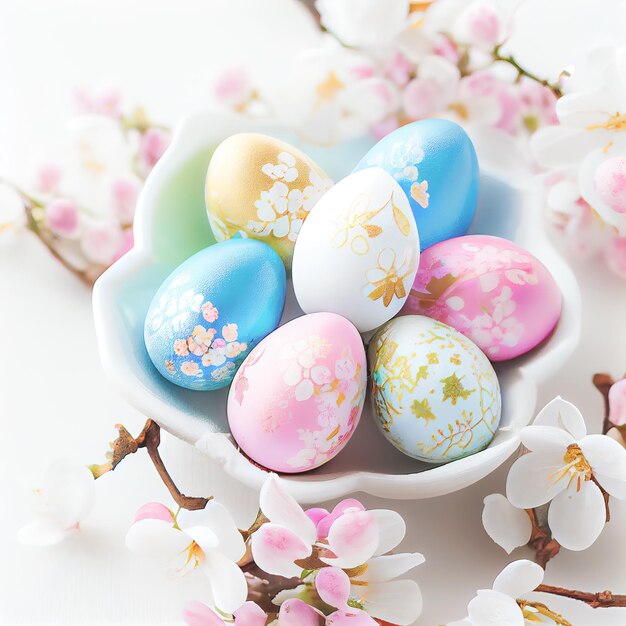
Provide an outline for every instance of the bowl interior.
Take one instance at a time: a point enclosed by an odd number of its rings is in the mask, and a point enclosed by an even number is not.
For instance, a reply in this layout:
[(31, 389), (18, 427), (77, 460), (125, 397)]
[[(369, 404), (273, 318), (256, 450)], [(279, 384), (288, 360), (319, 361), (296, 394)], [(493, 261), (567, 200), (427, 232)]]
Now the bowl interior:
[[(116, 307), (119, 319), (117, 332), (121, 335), (134, 375), (149, 395), (160, 400), (168, 409), (164, 414), (152, 415), (162, 426), (190, 442), (196, 442), (211, 433), (227, 433), (226, 403), (228, 388), (212, 392), (191, 391), (178, 387), (161, 377), (150, 361), (143, 342), (143, 322), (151, 299), (162, 282), (176, 266), (197, 251), (215, 243), (207, 218), (204, 199), (204, 176), (215, 145), (199, 149), (161, 170), (155, 193), (144, 195), (138, 218), (139, 237), (150, 239), (150, 262), (139, 263), (120, 285), (116, 293)], [(432, 467), (403, 455), (385, 441), (378, 431), (371, 416), (370, 402), (366, 401), (363, 417), (355, 435), (344, 451), (328, 464), (302, 477), (305, 481), (323, 475), (342, 474), (359, 470), (400, 474), (411, 474)], [(483, 172), (477, 213), (470, 232), (497, 235), (515, 240), (522, 203), (522, 194), (496, 178)], [(306, 145), (287, 133), (272, 132), (277, 136), (299, 147), (313, 157), (335, 181), (348, 174), (363, 154), (374, 142), (370, 139), (361, 139), (330, 148)], [(515, 389), (513, 382), (519, 375), (517, 368), (506, 365), (497, 366), (503, 394), (503, 412), (500, 429), (492, 446), (511, 436), (510, 427), (517, 421), (523, 422), (522, 409), (529, 399), (511, 397)], [(282, 323), (302, 314), (288, 280), (287, 299)]]

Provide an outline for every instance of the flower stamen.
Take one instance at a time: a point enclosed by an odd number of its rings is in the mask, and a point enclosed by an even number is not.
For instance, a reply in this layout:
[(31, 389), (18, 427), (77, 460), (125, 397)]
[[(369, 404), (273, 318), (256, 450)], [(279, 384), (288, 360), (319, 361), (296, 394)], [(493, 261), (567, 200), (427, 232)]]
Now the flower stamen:
[(567, 490), (576, 480), (576, 491), (579, 492), (582, 486), (582, 482), (591, 480), (593, 476), (592, 468), (580, 448), (577, 444), (570, 444), (567, 448), (563, 458), (566, 465), (555, 472), (548, 477), (551, 481), (550, 488), (569, 475), (569, 479), (566, 488)]
[(587, 126), (587, 130), (596, 130), (601, 129), (610, 130), (618, 132), (626, 132), (626, 115), (625, 115), (618, 112), (613, 115), (609, 116), (608, 120), (603, 124), (594, 124)]

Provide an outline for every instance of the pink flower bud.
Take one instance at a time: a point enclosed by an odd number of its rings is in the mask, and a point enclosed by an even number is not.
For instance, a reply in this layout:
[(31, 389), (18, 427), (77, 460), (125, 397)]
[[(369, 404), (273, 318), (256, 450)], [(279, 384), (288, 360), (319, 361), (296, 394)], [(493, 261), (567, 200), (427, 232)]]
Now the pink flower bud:
[(79, 113), (101, 115), (114, 118), (120, 117), (122, 113), (121, 105), (122, 101), (121, 93), (117, 90), (108, 88), (98, 93), (93, 92), (83, 88), (75, 90), (74, 98), (76, 108)]
[(131, 224), (133, 220), (139, 191), (139, 184), (137, 180), (132, 178), (119, 178), (112, 181), (111, 188), (114, 213), (119, 222), (124, 225)]
[(230, 108), (237, 109), (246, 104), (251, 97), (253, 89), (247, 71), (241, 67), (231, 67), (218, 76), (214, 84), (214, 94), (217, 101), (221, 104)]
[(74, 235), (78, 229), (79, 221), (79, 211), (75, 204), (70, 200), (63, 198), (57, 198), (48, 203), (45, 208), (45, 216), (47, 224), (54, 233), (60, 236), (68, 237)]
[(37, 173), (36, 186), (37, 191), (46, 194), (52, 194), (57, 190), (61, 177), (61, 170), (56, 164), (49, 163), (40, 167)]
[(626, 157), (622, 156), (617, 156), (608, 159), (598, 166), (595, 173), (595, 185), (600, 197), (611, 209), (617, 213), (622, 214), (626, 213)]
[(626, 378), (625, 378), (616, 382), (611, 386), (608, 397), (610, 410), (609, 413), (609, 420), (613, 425), (618, 426), (626, 424)]
[(104, 222), (95, 222), (86, 226), (81, 241), (81, 248), (86, 257), (91, 261), (103, 265), (107, 265), (111, 264), (118, 254), (124, 243), (124, 234), (121, 228), (116, 224)]
[(170, 139), (169, 134), (162, 130), (154, 127), (148, 129), (141, 137), (139, 149), (139, 163), (140, 171), (146, 176), (161, 157), (169, 145)]
[(134, 522), (146, 519), (155, 519), (171, 523), (173, 522), (172, 512), (163, 504), (156, 502), (150, 502), (152, 503), (147, 503), (140, 507), (134, 517)]
[(435, 36), (433, 46), (433, 52), (437, 55), (442, 57), (456, 65), (460, 61), (461, 55), (455, 43), (447, 36), (438, 32)]

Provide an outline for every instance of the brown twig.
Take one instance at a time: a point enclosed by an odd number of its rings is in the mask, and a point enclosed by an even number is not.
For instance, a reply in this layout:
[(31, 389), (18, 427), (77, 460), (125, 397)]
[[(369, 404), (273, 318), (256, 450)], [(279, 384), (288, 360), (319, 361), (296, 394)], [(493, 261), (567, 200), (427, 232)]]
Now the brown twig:
[(547, 593), (576, 600), (583, 602), (592, 608), (626, 608), (626, 595), (621, 595), (613, 594), (610, 590), (594, 593), (584, 592), (576, 590), (572, 590), (550, 585), (541, 584), (535, 590), (536, 592)]
[(558, 554), (561, 546), (552, 536), (551, 532), (548, 527), (543, 527), (538, 523), (536, 509), (527, 509), (526, 511), (530, 519), (532, 526), (531, 537), (528, 544), (535, 552), (535, 560), (541, 567), (545, 569), (548, 561)]
[(129, 455), (134, 453), (141, 448), (145, 448), (160, 477), (178, 506), (188, 510), (197, 510), (204, 509), (212, 497), (197, 497), (187, 496), (180, 491), (171, 477), (165, 466), (158, 450), (160, 443), (160, 428), (157, 423), (149, 418), (141, 432), (137, 437), (133, 438), (123, 425), (116, 425), (118, 436), (111, 444), (111, 450), (108, 454), (109, 461), (101, 465), (89, 466), (96, 479), (108, 471), (114, 470), (121, 461)]
[(610, 410), (609, 397), (609, 393), (611, 386), (616, 382), (608, 373), (596, 373), (592, 379), (594, 385), (602, 395), (604, 403), (604, 416), (602, 430), (603, 434), (605, 434), (613, 427), (609, 419)]

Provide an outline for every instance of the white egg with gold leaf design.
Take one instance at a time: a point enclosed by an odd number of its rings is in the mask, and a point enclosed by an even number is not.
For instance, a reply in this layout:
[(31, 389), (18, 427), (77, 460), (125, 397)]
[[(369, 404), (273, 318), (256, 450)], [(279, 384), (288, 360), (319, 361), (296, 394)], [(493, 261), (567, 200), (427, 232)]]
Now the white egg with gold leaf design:
[(295, 246), (292, 270), (293, 285), (298, 303), (305, 313), (328, 311), (339, 314), (351, 321), (361, 333), (373, 330), (393, 317), (402, 307), (407, 298), (418, 267), (419, 255), (419, 238), (415, 221), (407, 197), (395, 179), (382, 168), (373, 167), (352, 174), (344, 178), (322, 196), (304, 222)]

